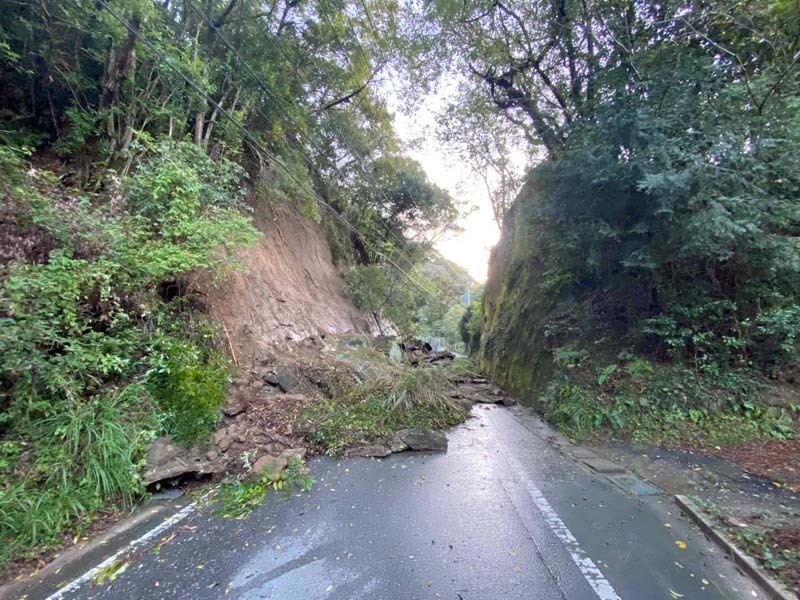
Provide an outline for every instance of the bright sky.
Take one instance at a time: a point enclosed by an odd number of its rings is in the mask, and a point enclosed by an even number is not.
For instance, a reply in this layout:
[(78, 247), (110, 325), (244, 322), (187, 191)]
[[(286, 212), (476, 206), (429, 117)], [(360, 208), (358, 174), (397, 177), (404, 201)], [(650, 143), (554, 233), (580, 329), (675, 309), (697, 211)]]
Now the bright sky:
[(395, 127), (401, 139), (413, 147), (406, 153), (421, 164), (432, 182), (449, 191), (454, 198), (468, 208), (473, 208), (473, 212), (458, 222), (463, 229), (461, 233), (451, 234), (437, 243), (436, 247), (446, 258), (466, 268), (472, 277), (479, 282), (485, 282), (487, 276), (488, 260), (491, 249), (499, 240), (499, 230), (494, 219), (489, 198), (483, 181), (471, 171), (467, 165), (457, 157), (448, 155), (446, 149), (438, 142), (436, 134), (436, 115), (443, 105), (440, 97), (430, 96), (420, 103), (416, 112), (408, 114), (389, 100), (390, 108), (395, 114)]

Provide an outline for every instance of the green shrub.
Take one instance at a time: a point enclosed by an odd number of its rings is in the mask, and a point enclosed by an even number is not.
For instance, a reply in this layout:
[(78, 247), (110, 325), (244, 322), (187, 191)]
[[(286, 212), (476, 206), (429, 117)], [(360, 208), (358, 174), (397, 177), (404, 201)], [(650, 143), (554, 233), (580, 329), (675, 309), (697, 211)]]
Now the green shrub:
[(241, 197), (237, 182), (242, 171), (228, 162), (213, 163), (180, 143), (158, 147), (122, 187), (128, 194), (114, 204), (104, 197), (86, 196), (64, 203), (59, 187), (51, 197), (40, 191), (55, 186), (52, 175), (27, 169), (20, 149), (0, 146), (1, 191), (14, 202), (14, 217), (21, 228), (32, 223), (47, 233), (54, 247), (43, 262), (16, 261), (6, 268), (0, 290), (0, 518), (0, 566), (12, 556), (24, 557), (59, 544), (65, 532), (80, 532), (100, 509), (128, 506), (143, 490), (138, 474), (148, 440), (167, 432), (183, 443), (207, 436), (218, 419), (218, 409), (224, 398), (229, 370), (225, 357), (210, 344), (208, 328), (180, 300), (167, 303), (157, 293), (162, 282), (190, 271), (218, 272), (231, 264), (228, 249), (255, 241), (258, 232), (235, 207)]
[(225, 399), (230, 368), (228, 361), (220, 351), (207, 348), (190, 341), (169, 338), (165, 338), (159, 349), (150, 356), (153, 366), (148, 377), (149, 388), (160, 412), (164, 430), (180, 443), (206, 439), (213, 431), (220, 418), (220, 408)]
[(624, 353), (619, 356), (624, 365), (612, 364), (598, 371), (599, 376), (593, 377), (572, 371), (549, 385), (543, 397), (546, 417), (559, 428), (579, 438), (607, 429), (613, 434), (646, 442), (692, 445), (720, 445), (761, 438), (785, 439), (794, 435), (793, 415), (788, 411), (764, 405), (759, 400), (760, 383), (755, 373), (727, 371), (714, 376), (675, 365), (666, 365), (656, 368), (649, 361)]
[(546, 417), (556, 426), (581, 436), (590, 431), (598, 429), (603, 423), (604, 414), (600, 406), (592, 396), (588, 390), (565, 381), (551, 383), (545, 395)]

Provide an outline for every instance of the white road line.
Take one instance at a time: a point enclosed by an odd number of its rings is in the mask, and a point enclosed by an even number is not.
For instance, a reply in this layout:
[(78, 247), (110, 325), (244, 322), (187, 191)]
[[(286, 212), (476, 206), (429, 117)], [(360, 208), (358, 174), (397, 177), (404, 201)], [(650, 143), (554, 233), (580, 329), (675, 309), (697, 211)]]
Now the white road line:
[[(185, 519), (197, 510), (198, 502), (193, 502), (138, 538), (134, 540), (100, 563), (85, 573), (46, 598), (46, 600), (63, 600), (67, 594), (76, 591), (84, 584), (93, 579), (104, 569), (111, 565), (122, 557), (130, 553), (138, 547), (151, 541), (177, 523)], [(201, 503), (216, 490), (212, 489), (200, 498)]]
[[(505, 449), (495, 434), (495, 440), (517, 476), (522, 480), (531, 499), (536, 507), (543, 516), (548, 527), (563, 545), (569, 554), (578, 569), (600, 600), (622, 600), (614, 588), (591, 559), (536, 485), (531, 481), (521, 463)], [(490, 420), (496, 434), (496, 425)]]

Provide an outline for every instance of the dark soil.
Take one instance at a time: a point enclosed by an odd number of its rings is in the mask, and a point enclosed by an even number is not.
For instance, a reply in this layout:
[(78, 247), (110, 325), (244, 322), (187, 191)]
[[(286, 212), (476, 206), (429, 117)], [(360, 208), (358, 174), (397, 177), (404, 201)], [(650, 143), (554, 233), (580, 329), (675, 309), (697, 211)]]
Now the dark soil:
[(773, 549), (773, 553), (781, 551), (789, 555), (788, 563), (782, 571), (782, 575), (795, 590), (800, 590), (800, 528), (787, 528), (768, 532), (765, 537), (765, 542)]
[(714, 451), (716, 455), (736, 463), (752, 474), (766, 479), (791, 491), (800, 491), (800, 436), (790, 440), (761, 440), (728, 446)]

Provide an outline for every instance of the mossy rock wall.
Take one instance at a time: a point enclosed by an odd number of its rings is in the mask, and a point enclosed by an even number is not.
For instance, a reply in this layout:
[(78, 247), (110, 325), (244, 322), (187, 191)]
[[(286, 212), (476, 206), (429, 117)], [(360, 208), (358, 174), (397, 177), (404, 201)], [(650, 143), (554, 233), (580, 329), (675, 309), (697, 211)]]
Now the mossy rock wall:
[(554, 375), (553, 349), (560, 346), (582, 342), (592, 328), (587, 315), (588, 298), (578, 298), (569, 283), (545, 271), (539, 225), (529, 216), (534, 199), (530, 186), (525, 187), (505, 217), (500, 241), (491, 254), (484, 303), (484, 319), (478, 360), (481, 367), (495, 381), (517, 396), (524, 403), (537, 406), (540, 395)]
[(548, 312), (541, 295), (534, 293), (538, 265), (533, 250), (535, 236), (520, 215), (519, 200), (509, 211), (504, 221), (501, 238), (490, 257), (489, 278), (485, 289), (484, 314), (479, 362), (482, 369), (497, 382), (516, 394), (525, 402), (533, 403), (537, 392), (552, 373), (552, 360), (549, 352), (545, 351), (546, 343), (541, 324)]

